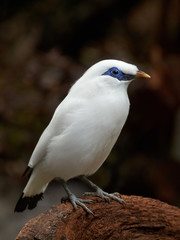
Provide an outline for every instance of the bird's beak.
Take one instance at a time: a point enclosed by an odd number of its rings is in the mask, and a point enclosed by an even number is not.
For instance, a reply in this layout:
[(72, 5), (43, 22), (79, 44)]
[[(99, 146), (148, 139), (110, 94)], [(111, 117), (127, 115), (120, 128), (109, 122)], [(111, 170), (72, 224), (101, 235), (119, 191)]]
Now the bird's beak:
[(142, 71), (138, 70), (136, 74), (136, 78), (151, 78), (151, 76)]

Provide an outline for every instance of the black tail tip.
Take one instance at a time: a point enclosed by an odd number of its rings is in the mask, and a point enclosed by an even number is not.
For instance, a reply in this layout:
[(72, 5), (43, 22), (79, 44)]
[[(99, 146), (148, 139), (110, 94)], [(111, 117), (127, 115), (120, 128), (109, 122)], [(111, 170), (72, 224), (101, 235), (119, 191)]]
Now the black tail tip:
[(23, 192), (19, 199), (15, 207), (14, 212), (22, 212), (27, 208), (31, 210), (32, 209), (36, 207), (37, 205), (37, 203), (40, 199), (41, 201), (43, 197), (43, 193), (41, 193), (31, 197), (23, 197), (24, 193)]

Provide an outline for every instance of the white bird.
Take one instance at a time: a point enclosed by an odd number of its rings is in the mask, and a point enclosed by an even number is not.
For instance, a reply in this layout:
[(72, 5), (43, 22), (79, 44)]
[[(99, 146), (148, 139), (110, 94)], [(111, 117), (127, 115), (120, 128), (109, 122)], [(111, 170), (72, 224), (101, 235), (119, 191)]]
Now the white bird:
[(93, 214), (92, 211), (84, 204), (92, 202), (90, 200), (78, 198), (68, 189), (66, 181), (73, 178), (79, 177), (96, 191), (93, 193), (86, 193), (90, 195), (98, 196), (106, 200), (113, 199), (121, 203), (125, 202), (114, 194), (109, 194), (105, 192), (85, 177), (96, 172), (106, 159), (110, 153), (120, 133), (129, 113), (129, 100), (127, 90), (129, 83), (136, 78), (151, 78), (148, 74), (138, 70), (137, 66), (116, 60), (104, 60), (97, 63), (88, 69), (80, 79), (75, 82), (65, 99), (58, 106), (49, 124), (41, 136), (32, 154), (27, 168), (23, 175), (29, 175), (29, 180), (20, 198), (15, 207), (15, 211), (19, 212), (36, 207), (38, 201), (42, 198), (43, 194), (49, 183), (55, 178), (61, 179), (63, 186), (75, 210), (79, 204), (86, 212)]

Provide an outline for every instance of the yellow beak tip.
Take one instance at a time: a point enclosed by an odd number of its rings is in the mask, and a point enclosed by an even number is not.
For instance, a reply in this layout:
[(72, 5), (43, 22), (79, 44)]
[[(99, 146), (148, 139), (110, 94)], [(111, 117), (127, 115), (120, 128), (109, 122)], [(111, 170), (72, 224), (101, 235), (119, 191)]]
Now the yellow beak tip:
[(138, 71), (136, 75), (136, 78), (151, 78), (151, 76), (146, 73), (142, 71)]

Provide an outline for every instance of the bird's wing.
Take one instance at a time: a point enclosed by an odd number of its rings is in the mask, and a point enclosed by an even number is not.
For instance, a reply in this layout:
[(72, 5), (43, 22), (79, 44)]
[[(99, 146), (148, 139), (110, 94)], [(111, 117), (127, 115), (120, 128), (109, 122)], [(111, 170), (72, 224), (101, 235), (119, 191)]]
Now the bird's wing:
[(28, 165), (31, 169), (32, 168), (41, 161), (43, 160), (47, 153), (49, 144), (50, 144), (52, 138), (56, 136), (61, 134), (68, 126), (68, 124), (69, 124), (67, 119), (68, 115), (67, 113), (71, 107), (72, 103), (70, 100), (70, 104), (67, 104), (66, 97), (57, 108), (49, 124), (42, 134), (33, 152)]
[(51, 137), (51, 133), (48, 128), (49, 127), (47, 127), (42, 134), (32, 154), (29, 162), (28, 165), (30, 168), (34, 168), (34, 167), (38, 162), (42, 161), (46, 154), (48, 143), (50, 141)]

